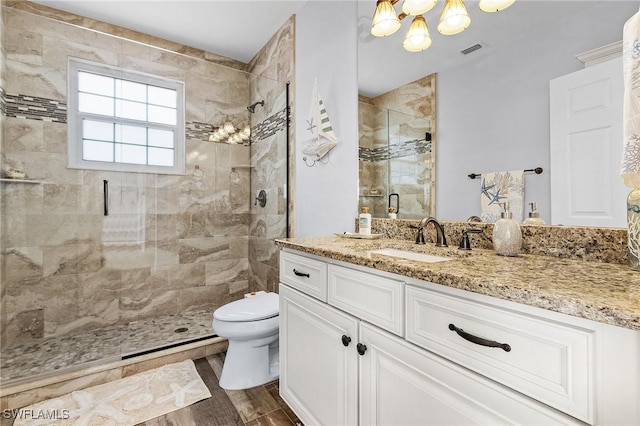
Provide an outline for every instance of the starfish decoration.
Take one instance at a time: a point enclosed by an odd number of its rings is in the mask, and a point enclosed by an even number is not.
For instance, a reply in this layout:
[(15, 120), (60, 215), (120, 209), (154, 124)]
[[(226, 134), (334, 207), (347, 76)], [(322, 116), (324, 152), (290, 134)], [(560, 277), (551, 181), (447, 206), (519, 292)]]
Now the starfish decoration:
[(309, 130), (313, 134), (313, 129), (318, 127), (314, 124), (313, 123), (313, 118), (310, 119), (312, 120), (306, 120), (309, 125), (309, 127), (305, 130)]
[(502, 199), (507, 197), (503, 195), (500, 195), (500, 190), (499, 190), (494, 194), (489, 193), (490, 195), (490, 200), (489, 205), (496, 203), (499, 203), (501, 199)]
[(482, 181), (481, 192), (489, 198), (491, 199), (492, 198), (492, 194), (488, 191), (491, 189), (495, 187), (497, 185), (495, 184), (488, 186), (486, 184), (484, 177)]
[(93, 418), (96, 422), (99, 417), (106, 419), (111, 419), (117, 423), (126, 423), (131, 421), (131, 418), (112, 405), (112, 402), (132, 391), (136, 390), (139, 386), (133, 385), (121, 389), (106, 397), (105, 396), (96, 401), (91, 393), (84, 391), (76, 391), (71, 394), (72, 397), (78, 405), (78, 409), (71, 413), (71, 418), (78, 417), (74, 424), (81, 426), (85, 426), (90, 424)]
[[(200, 390), (196, 387), (200, 386), (201, 380), (195, 379), (190, 382), (184, 386), (181, 386), (175, 383), (171, 383), (170, 385), (172, 392), (162, 397), (156, 399), (157, 404), (173, 400), (176, 407), (184, 406), (185, 397), (187, 393), (199, 394)], [(195, 387), (195, 389), (191, 389)]]

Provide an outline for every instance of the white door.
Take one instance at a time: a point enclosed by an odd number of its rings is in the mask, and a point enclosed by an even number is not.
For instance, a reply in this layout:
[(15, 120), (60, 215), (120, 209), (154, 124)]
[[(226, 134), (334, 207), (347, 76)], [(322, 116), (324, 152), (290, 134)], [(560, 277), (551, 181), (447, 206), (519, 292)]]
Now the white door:
[(366, 352), (360, 357), (360, 425), (439, 425), (488, 425), (527, 424), (532, 425), (583, 424), (575, 420), (503, 386), (497, 384), (438, 356), (410, 344), (404, 340), (362, 322), (360, 326), (360, 342), (366, 346)]
[(622, 122), (623, 89), (622, 58), (617, 58), (555, 79), (550, 82), (550, 140), (551, 224), (608, 227), (626, 227), (626, 198), (629, 191), (623, 184), (619, 174), (623, 147)]
[(302, 421), (306, 425), (356, 425), (358, 417), (357, 408), (358, 389), (357, 378), (358, 355), (355, 348), (358, 341), (358, 320), (280, 283), (280, 392), (282, 397)]

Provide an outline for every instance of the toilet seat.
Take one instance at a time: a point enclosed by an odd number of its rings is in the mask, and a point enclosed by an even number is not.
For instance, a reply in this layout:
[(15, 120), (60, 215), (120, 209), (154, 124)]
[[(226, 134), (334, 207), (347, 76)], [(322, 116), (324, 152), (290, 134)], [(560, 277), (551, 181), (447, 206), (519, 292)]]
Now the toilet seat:
[(259, 321), (277, 316), (279, 312), (279, 296), (275, 293), (267, 293), (265, 294), (246, 298), (229, 303), (219, 308), (214, 311), (214, 319), (227, 322), (242, 322)]

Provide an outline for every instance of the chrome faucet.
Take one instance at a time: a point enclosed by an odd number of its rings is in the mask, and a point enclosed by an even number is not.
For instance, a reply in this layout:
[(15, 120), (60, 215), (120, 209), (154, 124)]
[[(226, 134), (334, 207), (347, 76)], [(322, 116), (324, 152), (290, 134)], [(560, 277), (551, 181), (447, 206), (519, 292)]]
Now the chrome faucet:
[(433, 223), (436, 230), (436, 240), (435, 247), (448, 247), (443, 227), (435, 218), (431, 217), (421, 219), (421, 221), (418, 226), (418, 231), (416, 237), (416, 244), (425, 244), (425, 240), (423, 230), (431, 223)]

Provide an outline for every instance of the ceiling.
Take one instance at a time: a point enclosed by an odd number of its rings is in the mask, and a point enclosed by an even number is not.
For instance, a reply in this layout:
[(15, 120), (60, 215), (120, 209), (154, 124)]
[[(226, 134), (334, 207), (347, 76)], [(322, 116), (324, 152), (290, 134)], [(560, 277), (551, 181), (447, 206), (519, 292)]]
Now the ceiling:
[[(495, 49), (514, 44), (526, 37), (531, 37), (549, 25), (554, 25), (591, 7), (602, 5), (602, 1), (559, 1), (519, 0), (509, 8), (499, 13), (487, 13), (480, 11), (475, 0), (465, 0), (473, 23), (464, 33), (451, 36), (442, 36), (435, 30), (444, 1), (440, 0), (438, 5), (425, 15), (434, 44), (425, 52), (409, 53), (402, 48), (402, 39), (410, 23), (409, 19), (404, 19), (401, 30), (389, 37), (379, 38), (370, 35), (371, 18), (375, 7), (375, 0), (358, 0), (358, 11), (353, 23), (358, 26), (358, 77), (360, 93), (369, 96), (375, 96), (424, 76), (491, 54)], [(308, 1), (357, 1), (353, 0), (232, 0), (31, 0), (59, 9), (124, 27), (232, 58), (247, 64), (290, 16), (301, 10)], [(477, 43), (483, 45), (482, 49), (465, 57), (460, 51)]]

